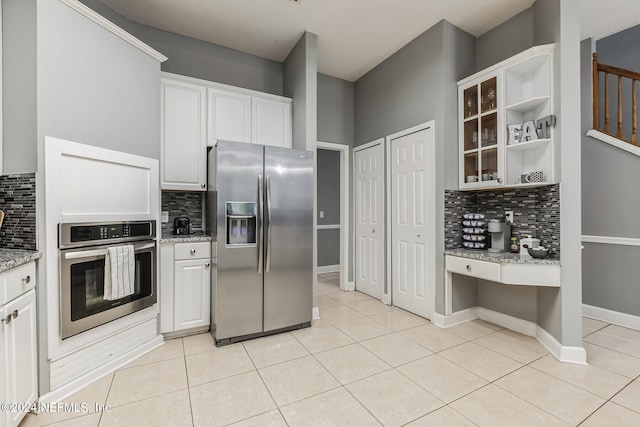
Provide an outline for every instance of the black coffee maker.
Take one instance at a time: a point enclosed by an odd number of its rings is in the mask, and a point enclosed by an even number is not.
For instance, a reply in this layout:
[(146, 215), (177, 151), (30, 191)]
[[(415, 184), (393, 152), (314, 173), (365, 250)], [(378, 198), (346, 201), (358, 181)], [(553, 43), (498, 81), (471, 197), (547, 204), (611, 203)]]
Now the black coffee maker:
[(188, 217), (186, 216), (179, 216), (175, 218), (174, 223), (174, 234), (177, 235), (186, 235), (190, 233), (190, 221)]

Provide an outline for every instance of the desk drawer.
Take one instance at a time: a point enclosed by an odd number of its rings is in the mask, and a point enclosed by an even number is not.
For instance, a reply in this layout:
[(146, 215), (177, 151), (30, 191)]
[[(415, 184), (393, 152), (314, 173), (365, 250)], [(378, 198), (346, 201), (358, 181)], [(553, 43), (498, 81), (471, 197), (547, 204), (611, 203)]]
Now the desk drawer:
[(501, 265), (497, 263), (459, 257), (453, 256), (446, 256), (446, 270), (455, 273), (487, 280), (501, 282)]
[(211, 252), (211, 242), (193, 242), (191, 243), (176, 243), (174, 249), (174, 259), (176, 260), (203, 259), (210, 258)]

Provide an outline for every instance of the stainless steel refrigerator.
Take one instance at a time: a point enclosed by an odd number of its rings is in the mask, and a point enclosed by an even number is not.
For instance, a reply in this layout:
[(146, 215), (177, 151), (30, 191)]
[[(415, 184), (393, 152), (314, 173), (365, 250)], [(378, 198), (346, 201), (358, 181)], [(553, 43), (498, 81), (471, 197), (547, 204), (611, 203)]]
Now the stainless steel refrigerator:
[(207, 227), (214, 237), (213, 249), (217, 251), (217, 268), (212, 269), (211, 330), (217, 345), (310, 325), (312, 314), (312, 297), (314, 160), (312, 152), (228, 141), (219, 141), (208, 153)]

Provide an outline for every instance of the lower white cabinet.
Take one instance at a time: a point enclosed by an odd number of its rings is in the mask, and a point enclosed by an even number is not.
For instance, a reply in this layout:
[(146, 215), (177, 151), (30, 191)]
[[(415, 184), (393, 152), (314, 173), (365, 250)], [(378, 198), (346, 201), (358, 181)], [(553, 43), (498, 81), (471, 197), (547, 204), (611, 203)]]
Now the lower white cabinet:
[(0, 402), (16, 405), (0, 412), (0, 426), (13, 427), (18, 425), (37, 398), (37, 348), (36, 325), (35, 268), (36, 263), (32, 262), (0, 274), (0, 287), (4, 287), (4, 293), (0, 292), (0, 342), (3, 346), (0, 350)]
[(210, 289), (211, 277), (210, 242), (194, 242), (192, 243), (166, 243), (161, 246), (161, 266), (160, 279), (161, 285), (160, 304), (161, 332), (164, 334), (179, 335), (181, 331), (188, 332), (209, 328), (210, 320)]

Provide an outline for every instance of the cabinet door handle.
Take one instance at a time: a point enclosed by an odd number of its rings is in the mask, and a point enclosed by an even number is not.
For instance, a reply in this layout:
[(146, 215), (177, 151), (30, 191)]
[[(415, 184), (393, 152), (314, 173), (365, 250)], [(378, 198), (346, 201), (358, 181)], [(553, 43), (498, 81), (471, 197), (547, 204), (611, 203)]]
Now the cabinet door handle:
[(502, 183), (503, 182), (502, 178), (499, 178), (497, 179), (498, 183)]
[(469, 265), (466, 266), (467, 271), (471, 271), (471, 266)]
[(202, 189), (206, 188), (206, 184), (202, 183), (204, 184), (201, 184), (201, 188), (204, 188)]
[(29, 284), (31, 280), (31, 279), (30, 275), (28, 275), (22, 279), (22, 283), (25, 284)]
[(204, 264), (205, 268), (209, 268), (210, 267), (210, 263), (206, 263)]
[(191, 249), (190, 252), (191, 254), (195, 254), (196, 253), (196, 249)]
[(11, 313), (11, 317), (14, 319), (17, 318), (19, 314), (18, 310), (14, 310), (12, 314)]
[(1, 320), (8, 325), (11, 321), (12, 320), (12, 316), (10, 315), (9, 314), (6, 318), (2, 318)]

